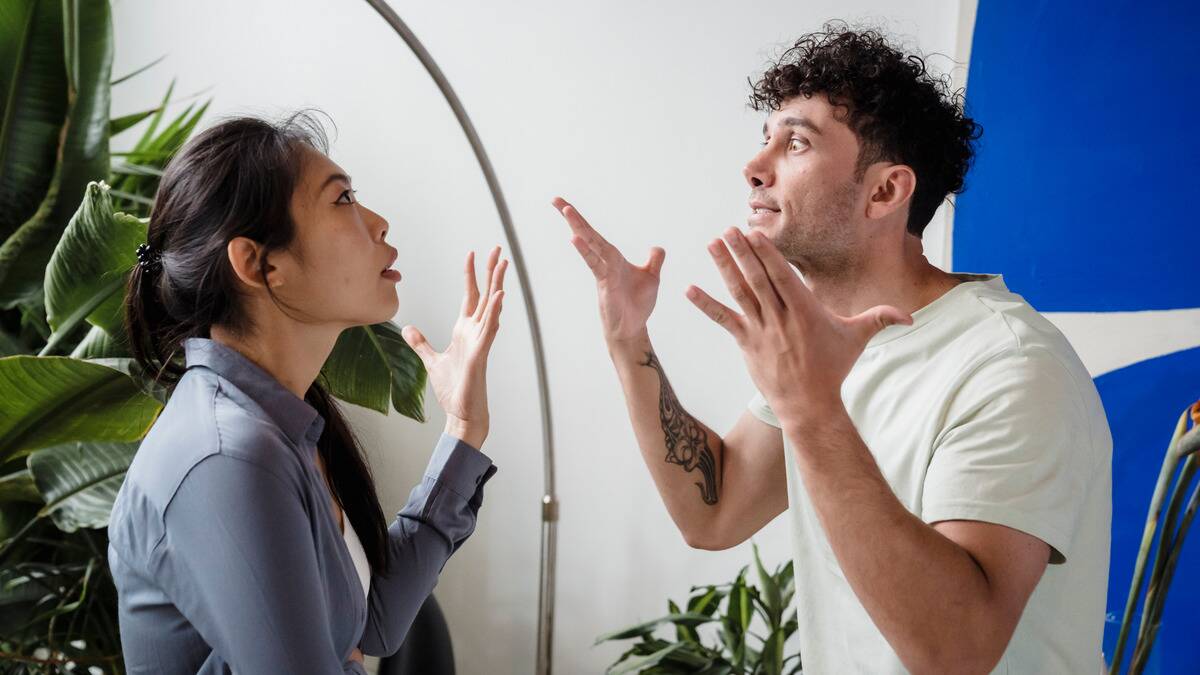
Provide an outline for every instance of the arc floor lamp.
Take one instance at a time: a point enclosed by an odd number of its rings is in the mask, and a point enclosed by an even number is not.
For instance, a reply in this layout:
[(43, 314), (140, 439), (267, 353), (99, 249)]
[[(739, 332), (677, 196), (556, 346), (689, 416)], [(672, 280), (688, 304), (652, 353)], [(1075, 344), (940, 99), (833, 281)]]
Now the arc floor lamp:
[(536, 655), (536, 675), (549, 675), (551, 671), (556, 556), (556, 533), (558, 505), (555, 489), (554, 454), (551, 412), (544, 354), (537, 313), (517, 235), (497, 177), (480, 139), (462, 104), (444, 74), (416, 36), (385, 0), (365, 0), (385, 20), (415, 55), (434, 81), (452, 110), (472, 149), (491, 193), (517, 274), (529, 326), (534, 354), (542, 424), (544, 479), (544, 489), (541, 506), (541, 534)]

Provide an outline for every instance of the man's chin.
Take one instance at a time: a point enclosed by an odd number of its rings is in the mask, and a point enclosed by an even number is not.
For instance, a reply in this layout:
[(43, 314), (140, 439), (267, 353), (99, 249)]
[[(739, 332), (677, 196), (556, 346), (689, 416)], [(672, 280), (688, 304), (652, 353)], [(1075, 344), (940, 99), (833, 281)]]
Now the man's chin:
[(747, 221), (747, 228), (748, 232), (758, 231), (766, 236), (772, 243), (776, 243), (776, 238), (778, 227), (772, 223), (764, 223), (752, 218)]

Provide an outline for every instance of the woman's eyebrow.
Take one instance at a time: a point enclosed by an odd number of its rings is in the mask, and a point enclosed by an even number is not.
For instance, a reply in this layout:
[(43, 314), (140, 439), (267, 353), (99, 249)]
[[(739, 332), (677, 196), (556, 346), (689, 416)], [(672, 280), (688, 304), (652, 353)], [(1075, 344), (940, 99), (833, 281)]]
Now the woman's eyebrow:
[(342, 173), (337, 173), (335, 172), (328, 176), (321, 185), (318, 191), (323, 191), (331, 183), (340, 180), (345, 182), (348, 185), (352, 183), (350, 176)]

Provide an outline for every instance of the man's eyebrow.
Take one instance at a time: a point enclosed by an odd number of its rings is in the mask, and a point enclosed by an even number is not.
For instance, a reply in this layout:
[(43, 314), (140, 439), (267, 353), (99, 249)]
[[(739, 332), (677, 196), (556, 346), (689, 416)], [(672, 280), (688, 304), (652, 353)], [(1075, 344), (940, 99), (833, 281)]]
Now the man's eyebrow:
[[(778, 123), (782, 126), (795, 127), (802, 127), (817, 135), (821, 135), (822, 131), (810, 120), (804, 117), (788, 117), (783, 119)], [(766, 136), (768, 128), (767, 123), (764, 121), (763, 130), (763, 135)]]
[(341, 173), (337, 173), (335, 172), (328, 176), (319, 188), (319, 191), (323, 191), (329, 184), (339, 180), (343, 181), (348, 184), (352, 184), (351, 176)]

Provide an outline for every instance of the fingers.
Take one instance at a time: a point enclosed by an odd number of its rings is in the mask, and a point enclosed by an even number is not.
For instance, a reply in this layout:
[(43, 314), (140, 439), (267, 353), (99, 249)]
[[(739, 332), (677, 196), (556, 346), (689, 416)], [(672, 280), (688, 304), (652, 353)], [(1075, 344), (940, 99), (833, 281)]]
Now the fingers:
[(693, 285), (687, 289), (686, 295), (691, 302), (713, 321), (724, 328), (740, 341), (745, 331), (745, 319), (736, 312), (713, 298), (703, 290)]
[(777, 317), (783, 309), (783, 302), (772, 283), (761, 261), (739, 229), (731, 227), (725, 232), (725, 241), (729, 246), (745, 280), (751, 288), (764, 317)]
[(862, 343), (866, 344), (874, 335), (891, 325), (899, 324), (910, 325), (913, 320), (911, 316), (892, 306), (886, 305), (880, 305), (871, 308), (857, 315), (846, 320), (858, 333)]
[(490, 297), (482, 317), (482, 343), (481, 348), (485, 351), (489, 349), (499, 327), (499, 319), (502, 309), (503, 300), (505, 293), (503, 290), (499, 290)]
[(597, 280), (603, 279), (607, 270), (607, 266), (603, 259), (585, 242), (583, 238), (577, 235), (572, 235), (571, 242), (593, 273)]
[(663, 263), (665, 259), (665, 250), (660, 247), (653, 247), (650, 253), (650, 257), (645, 267), (646, 270), (655, 277), (658, 278), (660, 275)]
[(620, 256), (619, 252), (592, 227), (573, 206), (560, 197), (556, 197), (552, 202), (555, 207), (566, 220), (572, 231), (576, 236), (580, 237), (595, 254), (607, 262), (611, 261)]
[(786, 305), (793, 306), (811, 300), (811, 293), (799, 278), (792, 267), (769, 239), (761, 231), (752, 231), (746, 238), (753, 251), (761, 263), (772, 285)]
[(436, 355), (436, 351), (432, 347), (423, 334), (415, 326), (408, 325), (402, 329), (401, 334), (405, 341), (413, 350), (422, 361), (424, 365), (428, 368), (432, 365), (432, 361)]
[[(487, 263), (487, 291), (484, 298), (490, 298), (495, 289), (494, 288), (495, 278), (498, 265), (499, 265), (500, 247), (496, 246), (492, 250), (489, 255)], [(485, 302), (481, 302), (476, 305), (473, 312), (473, 317), (477, 322), (480, 318), (484, 310)]]
[(463, 303), (462, 312), (463, 316), (469, 316), (474, 313), (478, 302), (480, 293), (478, 288), (475, 271), (474, 256), (474, 251), (469, 251), (467, 257), (464, 272), (466, 289)]
[(761, 309), (755, 296), (746, 281), (723, 240), (716, 239), (707, 247), (724, 281), (732, 296), (747, 317), (757, 320), (761, 320)]

